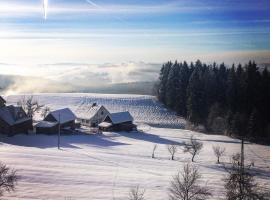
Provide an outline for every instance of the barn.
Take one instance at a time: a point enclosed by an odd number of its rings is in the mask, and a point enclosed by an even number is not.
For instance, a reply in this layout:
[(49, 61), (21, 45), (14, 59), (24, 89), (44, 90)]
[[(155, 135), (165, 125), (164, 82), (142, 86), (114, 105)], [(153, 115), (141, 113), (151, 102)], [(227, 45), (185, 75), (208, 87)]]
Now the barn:
[(86, 110), (85, 113), (78, 118), (77, 119), (78, 122), (85, 126), (92, 127), (96, 127), (104, 120), (107, 115), (109, 115), (109, 112), (104, 106), (100, 105), (93, 104), (90, 109)]
[(65, 109), (54, 110), (56, 111), (51, 112), (45, 117), (43, 121), (52, 122), (60, 123), (61, 128), (69, 128), (74, 129), (76, 125), (75, 123), (76, 117), (74, 113), (68, 108), (63, 108)]
[(0, 101), (0, 133), (12, 136), (19, 133), (28, 133), (28, 131), (33, 129), (32, 123), (32, 119), (26, 115), (25, 111), (20, 107), (15, 106), (11, 105), (7, 106), (5, 105), (5, 101), (1, 96)]
[(99, 124), (99, 129), (103, 131), (130, 131), (135, 130), (133, 129), (137, 127), (133, 124), (134, 119), (128, 111), (124, 112), (122, 112), (112, 113), (106, 116), (102, 123)]

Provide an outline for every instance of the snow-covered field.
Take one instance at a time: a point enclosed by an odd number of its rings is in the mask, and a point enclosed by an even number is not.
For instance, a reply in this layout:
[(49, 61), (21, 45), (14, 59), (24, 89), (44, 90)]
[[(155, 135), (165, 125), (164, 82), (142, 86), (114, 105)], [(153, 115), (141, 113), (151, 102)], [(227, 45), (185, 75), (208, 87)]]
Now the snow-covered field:
[[(0, 153), (1, 161), (16, 169), (21, 177), (15, 193), (5, 194), (5, 199), (75, 200), (85, 199), (98, 200), (106, 200), (110, 199), (123, 200), (127, 199), (130, 188), (139, 185), (146, 190), (145, 196), (147, 200), (161, 200), (168, 199), (168, 189), (171, 178), (178, 170), (182, 169), (183, 164), (190, 161), (190, 155), (182, 152), (181, 144), (193, 135), (205, 144), (203, 150), (194, 164), (199, 167), (203, 176), (201, 181), (206, 181), (213, 194), (212, 199), (221, 199), (224, 193), (223, 180), (225, 173), (223, 167), (217, 164), (212, 151), (212, 145), (220, 145), (226, 147), (227, 151), (226, 155), (221, 162), (229, 162), (230, 155), (240, 151), (240, 144), (238, 140), (218, 135), (207, 135), (182, 129), (168, 128), (171, 124), (175, 125), (185, 123), (162, 108), (151, 96), (121, 96), (99, 95), (96, 101), (101, 104), (105, 104), (110, 109), (117, 111), (121, 109), (129, 109), (137, 121), (144, 123), (152, 122), (166, 125), (166, 128), (140, 125), (144, 132), (120, 133), (104, 133), (104, 135), (74, 135), (61, 137), (61, 150), (57, 150), (57, 137), (44, 135), (34, 136), (19, 135), (9, 138), (1, 136)], [(266, 189), (270, 190), (270, 147), (253, 144), (245, 144), (246, 163), (254, 162), (256, 166), (252, 168), (260, 185)], [(49, 102), (53, 108), (70, 106), (74, 111), (81, 99), (95, 98), (94, 94), (84, 95), (55, 95), (51, 94), (38, 96), (43, 103)], [(169, 160), (170, 156), (165, 145), (179, 142), (179, 147), (175, 161)], [(157, 143), (156, 159), (151, 159), (152, 147)], [(9, 103), (19, 97), (8, 97)], [(162, 113), (167, 113), (162, 120)], [(142, 101), (147, 102), (143, 105)]]

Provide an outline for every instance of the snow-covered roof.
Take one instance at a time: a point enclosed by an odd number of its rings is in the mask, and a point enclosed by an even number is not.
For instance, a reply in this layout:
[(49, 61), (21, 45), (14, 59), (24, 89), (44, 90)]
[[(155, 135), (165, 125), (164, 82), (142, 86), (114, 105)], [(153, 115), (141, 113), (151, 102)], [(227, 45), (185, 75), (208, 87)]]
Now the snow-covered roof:
[(80, 118), (86, 119), (90, 119), (95, 116), (98, 111), (102, 108), (106, 110), (106, 108), (104, 106), (100, 105), (94, 105), (96, 106), (91, 106), (91, 107), (80, 112), (79, 117)]
[(41, 121), (35, 125), (35, 127), (42, 128), (50, 128), (55, 126), (59, 123), (55, 122), (43, 121)]
[(64, 108), (64, 109), (55, 110), (55, 111), (49, 113), (49, 115), (52, 115), (55, 119), (58, 123), (59, 121), (59, 116), (60, 118), (60, 124), (61, 124), (71, 121), (75, 120), (76, 118), (75, 114), (68, 108)]
[[(23, 111), (22, 107), (18, 107), (11, 105), (9, 106), (7, 106), (0, 108), (0, 118), (10, 125), (12, 125), (20, 123), (25, 121), (30, 120), (30, 118), (26, 116), (24, 111)], [(21, 115), (18, 114), (21, 113)]]
[(126, 112), (122, 112), (112, 113), (107, 116), (111, 119), (111, 120), (113, 124), (119, 124), (121, 123), (133, 121), (133, 117), (131, 115), (127, 110)]

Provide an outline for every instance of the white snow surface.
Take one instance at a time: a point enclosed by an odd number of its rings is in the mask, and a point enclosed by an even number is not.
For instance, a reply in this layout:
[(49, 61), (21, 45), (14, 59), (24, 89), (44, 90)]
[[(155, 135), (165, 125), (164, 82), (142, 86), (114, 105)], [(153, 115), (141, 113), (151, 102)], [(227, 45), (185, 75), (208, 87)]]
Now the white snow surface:
[[(213, 144), (227, 147), (226, 155), (220, 159), (224, 163), (228, 163), (232, 154), (240, 151), (240, 141), (224, 136), (203, 134), (182, 129), (153, 127), (142, 124), (138, 127), (143, 131), (126, 133), (107, 132), (102, 135), (92, 135), (82, 134), (61, 136), (61, 150), (57, 150), (57, 136), (36, 135), (19, 135), (12, 137), (0, 136), (0, 153), (1, 161), (16, 170), (20, 177), (15, 193), (6, 193), (3, 199), (56, 200), (82, 200), (86, 199), (95, 200), (107, 200), (111, 199), (124, 200), (128, 199), (129, 189), (138, 185), (146, 190), (145, 196), (146, 200), (163, 200), (168, 199), (168, 188), (173, 175), (183, 168), (184, 163), (190, 162), (191, 156), (183, 153), (181, 144), (189, 139), (192, 134), (204, 144), (204, 148), (193, 164), (198, 167), (202, 175), (201, 184), (207, 183), (214, 196), (208, 199), (223, 199), (225, 190), (223, 180), (226, 174), (222, 165), (217, 164), (212, 149)], [(256, 144), (246, 143), (245, 148), (246, 163), (255, 162), (255, 167), (250, 168), (256, 176), (256, 180), (263, 189), (270, 189), (270, 147)], [(144, 100), (150, 104), (145, 105), (144, 117), (151, 116), (161, 121), (156, 115), (165, 111), (146, 108), (153, 104), (162, 109), (151, 97), (145, 96), (132, 97), (135, 102), (128, 95), (125, 100), (119, 101), (119, 97), (103, 95), (102, 100), (106, 97), (105, 103), (111, 98), (119, 104), (114, 104), (113, 108), (129, 107), (120, 103), (128, 101), (132, 111), (141, 106), (138, 101)], [(55, 107), (64, 107), (68, 105), (74, 105), (76, 101), (80, 102), (75, 96), (64, 95), (41, 95), (43, 101), (47, 102), (51, 99), (56, 103)], [(175, 161), (170, 160), (170, 156), (165, 145), (172, 143), (180, 144)], [(155, 155), (155, 159), (150, 158), (154, 144), (158, 145)], [(136, 119), (143, 119), (136, 115)], [(169, 123), (166, 118), (163, 122)], [(152, 111), (158, 114), (153, 115)]]

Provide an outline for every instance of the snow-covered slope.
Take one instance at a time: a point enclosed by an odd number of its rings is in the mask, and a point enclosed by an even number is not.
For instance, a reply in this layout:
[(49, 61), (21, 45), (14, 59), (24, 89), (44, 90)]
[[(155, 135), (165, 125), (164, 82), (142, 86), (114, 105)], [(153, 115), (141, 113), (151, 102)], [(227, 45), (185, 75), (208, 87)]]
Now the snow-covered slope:
[[(45, 199), (62, 200), (66, 199), (73, 200), (106, 200), (110, 199), (127, 200), (129, 188), (139, 185), (146, 190), (146, 200), (163, 200), (168, 199), (168, 189), (172, 176), (186, 163), (190, 161), (190, 155), (183, 153), (181, 144), (193, 135), (205, 145), (200, 155), (196, 157), (194, 165), (198, 166), (202, 175), (202, 181), (206, 181), (213, 194), (212, 199), (220, 199), (224, 194), (223, 180), (225, 173), (222, 165), (217, 165), (212, 149), (212, 145), (220, 145), (226, 147), (227, 151), (226, 156), (221, 159), (222, 162), (229, 162), (231, 154), (241, 151), (239, 140), (217, 135), (208, 135), (180, 129), (139, 126), (145, 132), (117, 133), (105, 133), (101, 135), (74, 135), (61, 137), (61, 150), (57, 150), (57, 136), (33, 135), (19, 135), (10, 138), (1, 136), (0, 151), (1, 161), (16, 169), (21, 177), (15, 193), (5, 194), (5, 199)], [(162, 117), (162, 114), (155, 114), (165, 112), (151, 97), (143, 96), (129, 96), (113, 96), (105, 95), (98, 99), (106, 103), (110, 109), (129, 108), (133, 115), (138, 107), (145, 117)], [(245, 144), (246, 164), (254, 162), (253, 172), (257, 175), (257, 180), (263, 188), (270, 190), (270, 147), (253, 144)], [(51, 102), (51, 106), (57, 107), (74, 106), (81, 102), (81, 95), (47, 95), (39, 95), (40, 101)], [(178, 142), (179, 146), (175, 161), (169, 160), (170, 156), (165, 145)], [(152, 147), (157, 143), (156, 159), (151, 159)], [(145, 122), (138, 111), (135, 117)], [(139, 101), (152, 102), (145, 105)], [(13, 97), (8, 97), (9, 101), (16, 99)], [(164, 118), (164, 122), (170, 123), (172, 122)], [(89, 93), (89, 98), (94, 99), (93, 95)], [(145, 107), (146, 111), (139, 107)]]
[[(167, 193), (171, 178), (178, 170), (182, 168), (183, 164), (190, 161), (190, 155), (182, 153), (181, 145), (176, 155), (177, 161), (171, 161), (165, 145), (176, 141), (180, 144), (193, 134), (204, 143), (204, 148), (201, 154), (197, 157), (195, 165), (199, 166), (201, 172), (203, 176), (203, 180), (208, 181), (208, 185), (211, 189), (214, 195), (212, 199), (219, 199), (224, 194), (223, 179), (225, 175), (223, 167), (215, 163), (215, 158), (212, 151), (212, 145), (219, 145), (227, 147), (226, 157), (222, 158), (222, 162), (228, 162), (231, 154), (240, 151), (240, 142), (223, 136), (208, 135), (177, 129), (152, 128), (145, 133), (106, 133), (103, 135), (90, 135), (62, 136), (61, 141), (62, 148), (59, 151), (56, 147), (57, 143), (57, 136), (29, 136), (21, 135), (11, 138), (1, 138), (0, 149), (0, 156), (2, 161), (18, 170), (18, 173), (21, 177), (16, 192), (11, 194), (6, 194), (5, 199), (52, 199), (56, 200), (71, 199), (79, 199), (106, 200), (111, 199), (126, 200), (130, 188), (139, 185), (146, 189), (146, 199), (151, 200), (161, 200), (168, 199)], [(270, 188), (270, 147), (251, 144), (246, 144), (246, 163), (254, 162), (256, 167), (257, 181), (265, 188)], [(154, 144), (158, 144), (156, 155), (156, 160), (151, 158), (152, 148)]]

